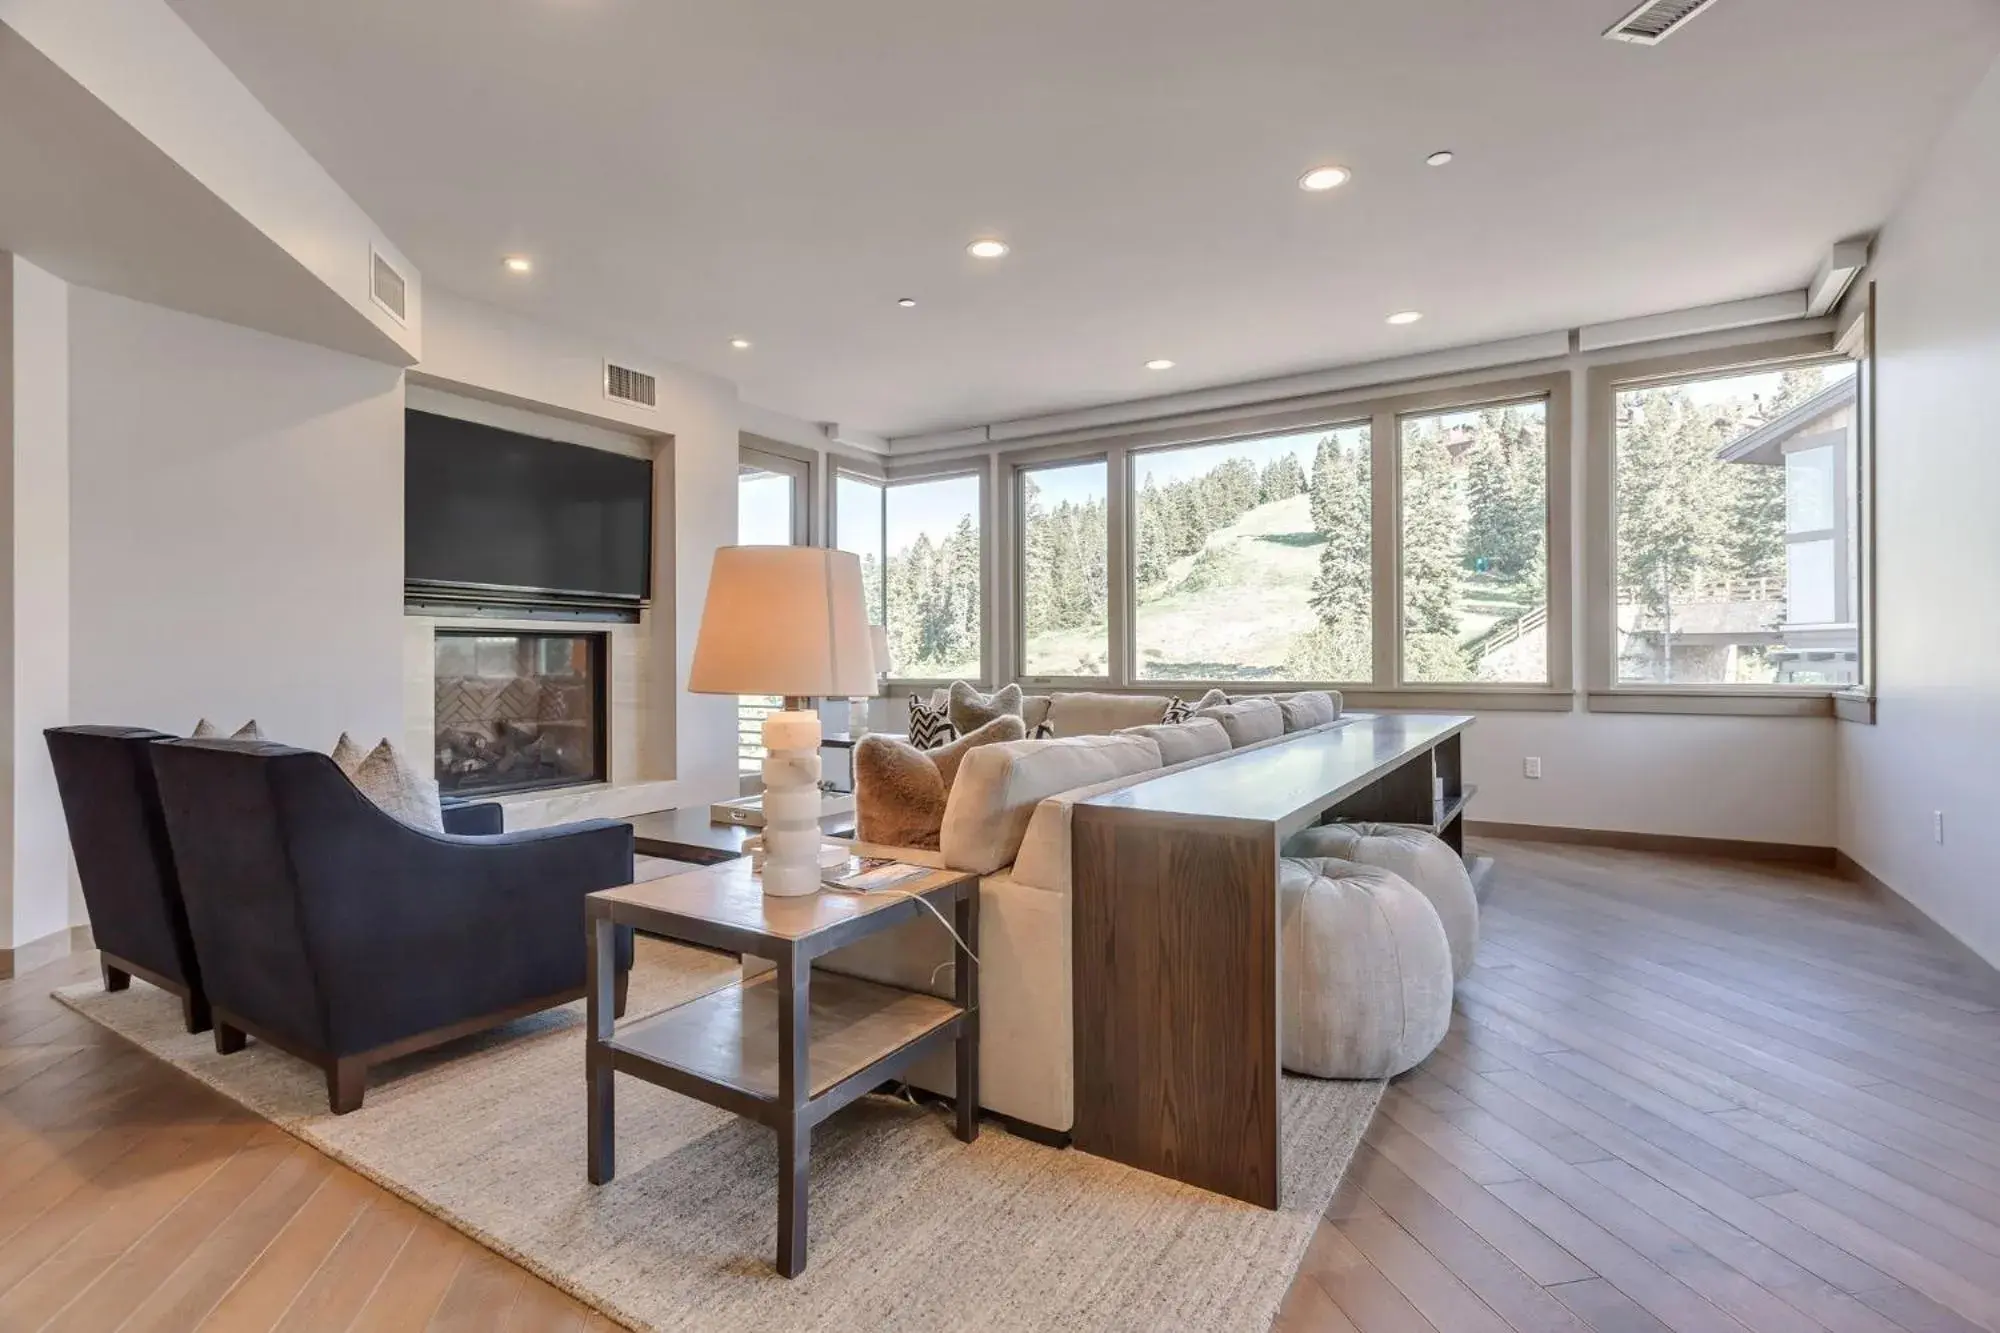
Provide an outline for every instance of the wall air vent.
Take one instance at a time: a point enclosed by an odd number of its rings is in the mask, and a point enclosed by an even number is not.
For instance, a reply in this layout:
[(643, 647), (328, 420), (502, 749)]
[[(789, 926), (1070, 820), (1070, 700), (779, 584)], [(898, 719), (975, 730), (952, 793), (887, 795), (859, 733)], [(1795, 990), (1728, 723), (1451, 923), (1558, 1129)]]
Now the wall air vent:
[(648, 409), (657, 408), (657, 385), (655, 376), (606, 361), (604, 368), (604, 394), (607, 399)]
[(402, 274), (379, 253), (371, 249), (371, 294), (374, 301), (401, 323), (407, 323), (407, 283)]
[(1606, 39), (1646, 45), (1657, 44), (1684, 26), (1694, 17), (1712, 5), (1715, 0), (1646, 0), (1623, 19), (1606, 30), (1603, 35)]

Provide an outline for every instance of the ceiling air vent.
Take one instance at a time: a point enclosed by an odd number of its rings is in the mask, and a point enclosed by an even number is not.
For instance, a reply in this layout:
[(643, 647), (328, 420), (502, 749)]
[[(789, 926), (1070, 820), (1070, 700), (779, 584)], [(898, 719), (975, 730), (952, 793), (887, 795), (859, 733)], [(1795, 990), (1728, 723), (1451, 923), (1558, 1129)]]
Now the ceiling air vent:
[(1678, 30), (1712, 4), (1715, 0), (1648, 0), (1602, 34), (1606, 39), (1648, 45), (1657, 44)]
[(388, 312), (400, 323), (407, 323), (407, 284), (403, 275), (379, 253), (371, 249), (371, 294), (375, 302)]
[(657, 408), (657, 383), (653, 375), (606, 361), (604, 369), (604, 392), (607, 399), (649, 409)]

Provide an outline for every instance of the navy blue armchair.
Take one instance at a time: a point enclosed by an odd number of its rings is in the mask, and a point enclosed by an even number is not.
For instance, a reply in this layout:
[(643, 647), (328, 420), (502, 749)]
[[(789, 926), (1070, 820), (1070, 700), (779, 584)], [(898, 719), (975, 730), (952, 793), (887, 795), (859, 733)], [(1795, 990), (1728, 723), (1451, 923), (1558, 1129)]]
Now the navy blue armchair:
[[(213, 1011), (218, 1051), (231, 1054), (251, 1036), (322, 1067), (336, 1114), (360, 1107), (368, 1067), (578, 998), (585, 981), (584, 895), (632, 880), (633, 835), (630, 825), (600, 820), (515, 833), (437, 835), (409, 827), (375, 807), (323, 754), (262, 742), (171, 740), (154, 743), (151, 754), (194, 942)], [(497, 826), (497, 808), (453, 809), (452, 826)], [(629, 932), (617, 942), (617, 996), (621, 1012), (632, 948)]]
[(150, 753), (152, 743), (169, 737), (141, 727), (69, 726), (45, 730), (78, 874), (107, 990), (125, 990), (134, 975), (181, 997), (188, 1032), (208, 1031), (211, 1018), (164, 819)]

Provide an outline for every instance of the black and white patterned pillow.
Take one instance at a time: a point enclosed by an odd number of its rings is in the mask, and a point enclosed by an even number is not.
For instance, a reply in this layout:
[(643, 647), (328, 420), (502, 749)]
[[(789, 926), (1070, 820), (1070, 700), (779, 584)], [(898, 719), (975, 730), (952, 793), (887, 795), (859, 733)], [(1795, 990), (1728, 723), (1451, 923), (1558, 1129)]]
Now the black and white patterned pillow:
[(1053, 739), (1055, 735), (1052, 723), (1045, 720), (1036, 725), (1030, 734), (1029, 739), (1039, 740), (1044, 739)]
[(924, 750), (936, 748), (949, 743), (956, 738), (956, 732), (949, 718), (948, 704), (943, 701), (932, 703), (912, 694), (909, 701), (909, 717), (908, 740), (913, 747)]
[(1171, 724), (1178, 724), (1190, 721), (1195, 715), (1196, 705), (1186, 702), (1178, 696), (1172, 696), (1169, 700), (1162, 721)]

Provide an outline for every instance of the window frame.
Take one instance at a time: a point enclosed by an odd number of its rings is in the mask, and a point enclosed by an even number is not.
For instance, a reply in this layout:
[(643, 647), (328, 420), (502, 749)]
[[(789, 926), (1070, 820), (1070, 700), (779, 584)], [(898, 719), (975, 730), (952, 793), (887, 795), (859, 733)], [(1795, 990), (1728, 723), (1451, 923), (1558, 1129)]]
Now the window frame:
[(881, 507), (884, 519), (878, 526), (878, 537), (883, 549), (882, 562), (884, 573), (881, 583), (879, 604), (871, 608), (871, 624), (886, 624), (886, 498), (888, 482), (882, 473), (854, 466), (842, 459), (831, 470), (826, 494), (825, 527), (828, 537), (826, 545), (831, 549), (843, 549), (840, 544), (842, 535), (839, 530), (839, 484), (843, 477), (876, 487), (883, 492)]
[[(1872, 387), (1869, 356), (1843, 349), (1844, 339), (1826, 333), (1734, 344), (1707, 351), (1593, 366), (1589, 371), (1589, 413), (1585, 555), (1586, 582), (1585, 649), (1587, 672), (1585, 707), (1594, 712), (1820, 717), (1836, 716), (1836, 696), (1866, 697), (1871, 673), (1873, 538), (1867, 516), (1872, 513)], [(1616, 656), (1617, 396), (1623, 390), (1840, 361), (1854, 360), (1857, 379), (1856, 421), (1855, 534), (1860, 565), (1856, 603), (1860, 686), (1619, 683)]]
[[(1525, 699), (1560, 695), (1566, 711), (1574, 695), (1572, 595), (1573, 562), (1568, 535), (1572, 530), (1569, 375), (1563, 374), (1554, 379), (1539, 378), (1510, 385), (1469, 386), (1478, 391), (1470, 396), (1452, 392), (1413, 395), (1398, 401), (1389, 416), (1391, 465), (1394, 621), (1389, 677), (1395, 690), (1425, 696), (1518, 696)], [(1410, 419), (1536, 403), (1544, 407), (1546, 610), (1545, 618), (1547, 677), (1541, 682), (1423, 682), (1407, 679), (1402, 539), (1402, 465), (1403, 423)], [(1506, 388), (1520, 392), (1495, 393)]]
[[(1120, 531), (1124, 523), (1123, 506), (1113, 499), (1127, 463), (1123, 454), (1101, 448), (1085, 448), (1073, 453), (1066, 451), (1050, 456), (1012, 457), (1006, 464), (1008, 516), (1006, 602), (1009, 611), (1012, 679), (1026, 687), (1109, 686), (1118, 676), (1120, 627), (1119, 584), (1130, 558), (1121, 554)], [(1106, 493), (1107, 591), (1107, 662), (1105, 674), (1090, 676), (1029, 674), (1027, 663), (1027, 608), (1025, 602), (1026, 519), (1025, 486), (1029, 473), (1101, 462), (1105, 468)]]
[[(993, 459), (983, 456), (919, 461), (901, 466), (890, 465), (881, 478), (865, 477), (883, 485), (883, 625), (887, 625), (887, 571), (890, 554), (887, 538), (888, 495), (891, 490), (915, 484), (950, 480), (968, 476), (977, 478), (979, 496), (975, 506), (980, 547), (980, 658), (978, 670), (968, 683), (984, 688), (992, 684), (996, 657), (996, 580), (994, 576), (997, 511), (1011, 512), (1012, 506), (999, 503), (992, 477)], [(892, 674), (884, 677), (884, 692), (895, 686), (918, 690), (948, 685), (957, 677), (916, 677)]]
[(740, 443), (738, 465), (739, 487), (745, 467), (788, 478), (791, 488), (791, 546), (811, 545), (811, 487), (812, 467), (811, 462)]

